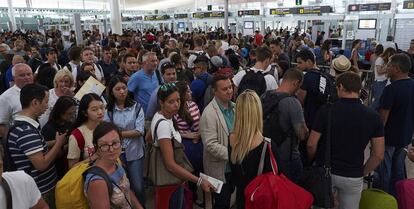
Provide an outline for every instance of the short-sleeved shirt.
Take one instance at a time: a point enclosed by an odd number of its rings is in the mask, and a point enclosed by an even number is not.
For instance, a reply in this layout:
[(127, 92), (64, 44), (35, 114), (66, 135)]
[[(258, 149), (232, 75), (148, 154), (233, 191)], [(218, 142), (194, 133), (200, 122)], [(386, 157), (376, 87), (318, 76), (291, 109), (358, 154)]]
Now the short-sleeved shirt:
[[(264, 77), (264, 78), (266, 82), (266, 91), (273, 90), (274, 90), (279, 87), (278, 86), (278, 85), (274, 76), (275, 75), (266, 74)], [(243, 71), (239, 71), (233, 78), (233, 82), (236, 87), (240, 87), (239, 86), (243, 78), (246, 74), (246, 70), (241, 70)], [(255, 72), (262, 71), (258, 69), (253, 67), (249, 69), (252, 70)], [(264, 73), (263, 70), (262, 72)]]
[[(138, 131), (140, 133), (144, 133), (144, 125), (145, 121), (144, 114), (142, 107), (136, 103), (132, 107), (127, 107), (122, 110), (115, 104), (112, 114), (112, 122), (109, 116), (109, 111), (107, 111), (104, 117), (104, 121), (110, 121), (117, 125), (121, 131), (134, 130)], [(126, 156), (127, 161), (137, 160), (144, 156), (144, 140), (142, 136), (134, 138), (126, 138), (122, 141)], [(140, 107), (140, 111), (135, 109)], [(136, 113), (138, 111), (138, 116)]]
[(177, 114), (174, 116), (175, 122), (176, 120), (177, 127), (180, 132), (181, 133), (198, 132), (199, 130), (199, 123), (201, 115), (196, 103), (192, 101), (188, 101), (187, 103), (188, 111), (193, 121), (191, 122), (193, 123), (189, 123), (182, 118)]
[[(124, 198), (128, 198), (128, 201), (131, 202), (130, 193), (130, 184), (125, 171), (122, 166), (117, 166), (117, 168), (114, 173), (108, 175), (111, 181), (115, 183), (114, 185), (113, 183), (113, 193), (111, 198), (111, 202), (118, 207), (122, 209), (129, 209), (131, 208), (126, 199)], [(84, 192), (85, 196), (87, 196), (87, 192), (90, 182), (97, 180), (103, 180), (103, 178), (97, 175), (91, 174), (87, 174), (85, 178), (84, 187)]]
[(380, 102), (380, 108), (390, 111), (387, 122), (385, 126), (385, 144), (391, 146), (398, 147), (402, 147), (406, 146), (411, 142), (411, 138), (413, 134), (414, 128), (414, 80), (410, 79), (399, 80), (393, 81), (390, 85), (386, 86), (381, 97)]
[[(331, 122), (331, 159), (332, 173), (343, 177), (358, 178), (363, 176), (364, 150), (371, 139), (384, 136), (384, 132), (383, 125), (378, 113), (362, 104), (359, 99), (341, 99), (332, 105)], [(329, 110), (328, 106), (324, 106), (319, 110), (315, 120), (313, 130), (322, 134), (317, 148), (316, 159), (317, 164), (322, 164), (325, 158), (326, 138), (328, 126), (328, 116)]]
[(56, 170), (54, 164), (51, 164), (46, 170), (42, 171), (38, 171), (34, 166), (29, 159), (29, 156), (40, 152), (44, 155), (48, 152), (48, 148), (38, 128), (39, 124), (34, 120), (26, 116), (18, 115), (15, 121), (22, 122), (22, 124), (11, 130), (8, 137), (8, 145), (10, 150), (10, 154), (13, 161), (15, 165), (17, 170), (21, 170), (33, 177), (38, 187), (42, 194), (46, 193), (55, 187), (57, 181), (57, 177)]
[(128, 83), (128, 89), (129, 91), (134, 93), (135, 102), (136, 101), (143, 105), (144, 112), (146, 112), (147, 111), (148, 103), (150, 99), (152, 92), (159, 86), (159, 82), (158, 80), (155, 72), (151, 75), (146, 74), (143, 69), (142, 69), (132, 75)]
[[(151, 132), (153, 137), (155, 137), (155, 131), (156, 131), (157, 138), (156, 138), (154, 143), (157, 144), (159, 139), (170, 139), (174, 138), (177, 141), (181, 143), (183, 141), (182, 140), (181, 136), (177, 130), (175, 130), (172, 119), (167, 119), (161, 114), (157, 112), (154, 116), (151, 125)], [(157, 130), (155, 130), (155, 128), (156, 124), (159, 120), (163, 120), (158, 125)]]
[(299, 88), (307, 92), (306, 97), (304, 103), (304, 113), (306, 124), (308, 127), (312, 127), (313, 122), (315, 118), (317, 112), (320, 107), (320, 105), (318, 101), (319, 89), (319, 83), (320, 77), (319, 73), (309, 72), (312, 71), (317, 71), (317, 69), (311, 69), (313, 70), (306, 71), (304, 75), (303, 85)]
[[(291, 134), (295, 134), (294, 130), (294, 126), (305, 122), (303, 114), (302, 107), (298, 99), (292, 96), (281, 99), (278, 107), (280, 114), (280, 118), (279, 120), (281, 128), (286, 132), (290, 132)], [(290, 137), (280, 145), (279, 152), (279, 156), (282, 161), (287, 161), (301, 158), (300, 157), (300, 153), (298, 149), (299, 142), (297, 137)], [(284, 96), (288, 96), (288, 93), (280, 92), (275, 92), (278, 97)]]
[[(7, 182), (10, 188), (11, 192), (12, 199), (13, 209), (25, 209), (30, 208), (34, 206), (38, 203), (41, 198), (41, 194), (33, 178), (24, 172), (22, 171), (16, 171), (14, 172), (5, 172), (1, 175)], [(4, 191), (0, 186), (0, 208), (6, 208), (6, 196)]]
[(76, 139), (74, 135), (70, 135), (68, 145), (68, 153), (67, 158), (70, 159), (86, 159), (94, 154), (95, 151), (93, 143), (93, 130), (88, 129), (86, 125), (81, 125), (83, 126), (78, 127), (84, 139), (85, 143), (83, 154), (82, 158), (81, 155), (81, 151), (79, 147)]
[(4, 93), (0, 95), (0, 124), (2, 124), (11, 125), (16, 116), (21, 110), (22, 109), (20, 101), (20, 91), (21, 89), (15, 85), (14, 86), (5, 91)]

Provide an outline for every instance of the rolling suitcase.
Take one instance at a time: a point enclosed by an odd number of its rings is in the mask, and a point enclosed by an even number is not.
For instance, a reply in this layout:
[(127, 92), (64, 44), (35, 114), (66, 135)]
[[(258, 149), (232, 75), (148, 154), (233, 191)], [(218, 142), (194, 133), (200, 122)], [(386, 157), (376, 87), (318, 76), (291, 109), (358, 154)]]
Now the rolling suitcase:
[(396, 190), (399, 209), (414, 209), (414, 179), (404, 179), (406, 180), (401, 180), (396, 183)]
[(372, 188), (373, 176), (370, 176), (364, 179), (368, 181), (368, 189), (363, 190), (361, 196), (360, 204), (359, 205), (359, 209), (398, 209), (397, 200), (391, 195), (379, 189)]

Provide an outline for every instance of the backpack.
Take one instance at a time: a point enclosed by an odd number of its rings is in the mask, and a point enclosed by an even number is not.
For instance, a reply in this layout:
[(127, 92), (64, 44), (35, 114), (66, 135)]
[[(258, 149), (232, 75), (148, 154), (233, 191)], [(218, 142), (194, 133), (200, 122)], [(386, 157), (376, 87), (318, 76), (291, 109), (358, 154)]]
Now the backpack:
[[(262, 151), (257, 175), (246, 187), (244, 191), (245, 201), (245, 208), (248, 209), (307, 209), (311, 208), (313, 202), (313, 198), (311, 194), (299, 186), (295, 184), (282, 174), (278, 175), (278, 167), (274, 156), (271, 147), (270, 139), (265, 138), (265, 140)], [(262, 174), (265, 159), (266, 149), (269, 153), (271, 166), (272, 166), (272, 172)]]
[(317, 97), (318, 105), (321, 106), (325, 104), (330, 104), (334, 102), (338, 99), (337, 94), (336, 85), (336, 81), (334, 77), (327, 73), (321, 71), (315, 70), (311, 70), (306, 73), (313, 73), (318, 75), (319, 77), (319, 89)]
[(243, 77), (238, 87), (238, 95), (239, 95), (248, 89), (255, 91), (260, 97), (263, 93), (265, 93), (267, 88), (266, 83), (265, 76), (268, 74), (261, 71), (255, 71), (250, 69), (246, 69), (246, 73)]
[(74, 129), (71, 133), (74, 137), (77, 142), (77, 144), (80, 150), (80, 156), (79, 160), (81, 161), (84, 160), (84, 154), (85, 140), (82, 133), (81, 132), (77, 127), (76, 129)]
[(280, 117), (279, 104), (282, 100), (291, 96), (286, 94), (278, 96), (275, 91), (268, 91), (262, 95), (261, 99), (262, 103), (263, 115), (263, 136), (270, 138), (278, 147), (289, 137), (287, 136), (293, 135), (289, 132), (284, 131), (280, 124)]
[(55, 190), (55, 194), (56, 208), (63, 209), (71, 209), (75, 208), (80, 209), (89, 209), (88, 202), (84, 194), (84, 184), (85, 178), (88, 173), (99, 176), (103, 178), (107, 185), (109, 196), (109, 200), (112, 196), (113, 190), (113, 186), (111, 181), (109, 177), (106, 173), (102, 168), (96, 166), (92, 166), (87, 163), (82, 163), (69, 170), (61, 180), (57, 184)]

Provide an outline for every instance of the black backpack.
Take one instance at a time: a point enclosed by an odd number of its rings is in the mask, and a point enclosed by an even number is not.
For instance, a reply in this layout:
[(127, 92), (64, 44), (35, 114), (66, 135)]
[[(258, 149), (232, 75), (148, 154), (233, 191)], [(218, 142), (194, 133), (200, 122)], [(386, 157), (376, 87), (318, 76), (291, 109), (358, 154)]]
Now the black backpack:
[(331, 104), (333, 103), (338, 99), (336, 87), (336, 82), (335, 78), (331, 75), (327, 73), (317, 70), (311, 70), (306, 73), (314, 73), (318, 75), (319, 77), (318, 95), (317, 97), (318, 105), (321, 106), (325, 104)]
[(280, 146), (292, 133), (292, 131), (286, 131), (281, 127), (280, 122), (280, 116), (279, 105), (280, 101), (291, 96), (286, 94), (278, 96), (274, 90), (270, 91), (266, 91), (261, 97), (263, 113), (263, 136), (269, 138), (278, 146)]
[(238, 91), (237, 94), (239, 95), (245, 91), (245, 90), (249, 89), (254, 91), (260, 96), (264, 93), (265, 93), (267, 88), (266, 83), (265, 76), (268, 74), (261, 71), (255, 71), (250, 69), (246, 69), (246, 73), (243, 77), (238, 87)]

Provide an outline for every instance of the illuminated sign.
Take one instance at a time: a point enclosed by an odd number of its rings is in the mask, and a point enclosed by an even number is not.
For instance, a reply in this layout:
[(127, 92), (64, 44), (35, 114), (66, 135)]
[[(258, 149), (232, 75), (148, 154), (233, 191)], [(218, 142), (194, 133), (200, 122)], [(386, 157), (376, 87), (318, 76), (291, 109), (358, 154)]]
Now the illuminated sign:
[(256, 16), (260, 15), (260, 10), (239, 10), (238, 12), (238, 16), (240, 17), (245, 16)]
[(367, 11), (383, 11), (390, 10), (391, 8), (391, 3), (374, 3), (370, 4), (352, 4), (348, 6), (348, 11), (350, 12)]
[(184, 19), (188, 18), (188, 14), (174, 14), (174, 18), (177, 19)]
[(278, 15), (297, 14), (316, 14), (327, 13), (331, 13), (333, 12), (333, 8), (330, 6), (311, 6), (307, 7), (302, 7), (286, 8), (282, 8), (270, 9), (270, 15)]
[[(217, 11), (213, 12), (199, 12), (193, 13), (193, 18), (203, 19), (204, 18), (224, 18), (224, 11)], [(229, 15), (230, 17), (230, 12)]]
[(403, 4), (403, 9), (414, 9), (414, 1), (404, 1)]
[(144, 17), (145, 21), (149, 21), (160, 20), (166, 20), (170, 19), (170, 16), (168, 15), (148, 15), (150, 16), (146, 16)]

